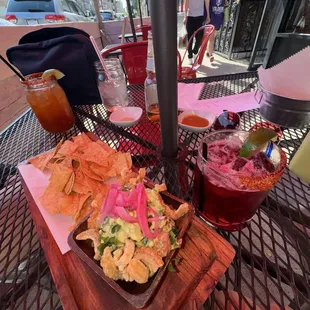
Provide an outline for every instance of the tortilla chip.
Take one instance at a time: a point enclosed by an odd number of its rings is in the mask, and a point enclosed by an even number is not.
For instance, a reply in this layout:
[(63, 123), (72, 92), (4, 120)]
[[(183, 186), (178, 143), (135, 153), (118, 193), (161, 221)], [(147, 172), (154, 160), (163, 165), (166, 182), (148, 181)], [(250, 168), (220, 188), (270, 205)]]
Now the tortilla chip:
[(50, 183), (51, 186), (58, 192), (59, 192), (63, 191), (70, 179), (74, 174), (72, 170), (69, 168), (60, 165), (54, 164), (53, 168), (52, 169), (52, 173), (49, 179)]
[(78, 145), (68, 140), (66, 140), (59, 150), (59, 152), (58, 153), (63, 156), (69, 156), (73, 155), (76, 151), (78, 147)]
[(60, 211), (58, 207), (57, 202), (58, 201), (64, 196), (64, 193), (62, 192), (56, 191), (54, 187), (50, 184), (49, 184), (42, 195), (39, 199), (43, 206), (49, 213), (54, 214), (60, 213)]
[(63, 195), (59, 201), (58, 205), (57, 206), (59, 210), (60, 213), (64, 215), (75, 215), (78, 210), (79, 206), (79, 196), (76, 194), (72, 194), (70, 195)]
[(92, 192), (91, 188), (89, 186), (82, 183), (74, 182), (74, 184), (72, 190), (74, 192), (80, 194), (89, 194), (87, 193), (91, 194)]
[(44, 171), (44, 170), (46, 167), (50, 158), (51, 158), (50, 155), (51, 152), (47, 152), (47, 153), (42, 154), (38, 156), (32, 158), (28, 160), (33, 166), (42, 171)]
[(104, 181), (112, 177), (115, 177), (116, 175), (116, 171), (114, 168), (104, 167), (97, 164), (91, 163), (89, 167), (93, 172), (102, 178), (102, 181)]
[(90, 205), (91, 203), (89, 199), (90, 197), (89, 193), (84, 195), (77, 195), (79, 196), (79, 200), (78, 209), (75, 215), (74, 216), (74, 222), (76, 223), (80, 221), (83, 217), (87, 215), (87, 213), (91, 211)]
[(88, 147), (88, 144), (92, 142), (92, 141), (86, 134), (82, 133), (80, 135), (73, 137), (72, 138), (73, 142), (77, 147), (77, 151), (81, 152), (82, 151)]
[(64, 190), (65, 194), (69, 195), (72, 192), (75, 181), (75, 175), (76, 174), (72, 173), (66, 185), (65, 184)]
[(110, 155), (114, 154), (115, 152), (116, 154), (116, 150), (115, 150), (109, 146), (109, 145), (105, 143), (100, 140), (97, 140), (96, 143), (100, 146)]
[(109, 153), (103, 149), (100, 145), (95, 142), (90, 142), (87, 148), (87, 150), (86, 148), (81, 156), (79, 157), (89, 162), (91, 162), (95, 163), (99, 165), (108, 167), (108, 163), (107, 158), (109, 155)]
[(130, 169), (132, 165), (131, 157), (129, 153), (121, 153), (119, 152), (109, 157), (109, 165), (110, 165), (116, 170), (116, 174), (118, 175), (122, 175), (121, 174), (124, 169)]
[(82, 173), (90, 178), (95, 180), (100, 181), (100, 182), (105, 180), (106, 179), (96, 174), (90, 169), (89, 164), (86, 160), (80, 159), (80, 166), (79, 168)]
[(63, 140), (63, 138), (56, 146), (55, 148), (47, 152), (35, 157), (28, 160), (30, 163), (38, 169), (42, 171), (45, 169), (50, 161), (57, 153), (62, 144)]
[(97, 194), (107, 195), (106, 194), (109, 188), (109, 185), (102, 183), (104, 182), (99, 182), (89, 178), (86, 178), (85, 181), (87, 185), (88, 185), (91, 190), (91, 194), (92, 198), (95, 198)]

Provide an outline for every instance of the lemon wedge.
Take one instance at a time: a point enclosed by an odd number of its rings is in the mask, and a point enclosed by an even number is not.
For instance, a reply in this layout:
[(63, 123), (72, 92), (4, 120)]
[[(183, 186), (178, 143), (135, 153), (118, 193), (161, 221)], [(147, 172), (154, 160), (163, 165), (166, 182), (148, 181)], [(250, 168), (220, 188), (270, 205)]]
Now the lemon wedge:
[(44, 73), (42, 74), (42, 78), (43, 80), (47, 80), (51, 77), (53, 76), (58, 80), (64, 77), (65, 75), (60, 71), (56, 69), (51, 69), (44, 71)]
[(263, 146), (264, 146), (264, 144), (272, 139), (277, 136), (276, 132), (270, 129), (265, 128), (261, 128), (253, 132), (252, 131), (244, 142), (240, 151), (240, 157), (246, 157), (246, 158), (250, 157)]

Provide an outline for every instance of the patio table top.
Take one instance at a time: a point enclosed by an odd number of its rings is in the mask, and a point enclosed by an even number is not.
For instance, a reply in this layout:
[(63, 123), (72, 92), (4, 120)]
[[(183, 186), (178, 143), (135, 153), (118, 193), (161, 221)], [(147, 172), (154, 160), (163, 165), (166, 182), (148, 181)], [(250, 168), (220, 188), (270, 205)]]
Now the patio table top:
[[(186, 167), (187, 188), (175, 188), (177, 177), (172, 169), (166, 171), (162, 167), (175, 166), (175, 162), (166, 162), (159, 155), (157, 150), (160, 145), (160, 125), (149, 121), (144, 113), (138, 125), (127, 129), (121, 129), (108, 122), (108, 112), (102, 105), (94, 106), (85, 105), (74, 108), (77, 118), (76, 126), (64, 134), (52, 134), (43, 130), (31, 110), (27, 111), (0, 135), (0, 309), (61, 309), (61, 304), (40, 244), (16, 168), (17, 164), (54, 147), (62, 137), (67, 139), (84, 131), (90, 131), (113, 147), (132, 154), (134, 164), (138, 167), (147, 167), (147, 176), (155, 183), (165, 182), (185, 200), (192, 201), (193, 171), (196, 161), (198, 143), (204, 134), (194, 134), (179, 129), (179, 143), (187, 148)], [(225, 293), (229, 290), (238, 291), (240, 300), (252, 310), (258, 305), (261, 309), (270, 309), (270, 305), (274, 303), (281, 309), (288, 305), (293, 309), (299, 309), (304, 305), (310, 306), (310, 191), (309, 184), (304, 183), (287, 169), (278, 184), (270, 192), (268, 197), (257, 212), (249, 226), (241, 231), (231, 233), (217, 230), (218, 233), (232, 244), (236, 251), (235, 259), (216, 287), (216, 291), (222, 291), (227, 301), (231, 298)], [(201, 99), (218, 97), (256, 90), (258, 80), (255, 71), (231, 75), (217, 76), (183, 81), (187, 83), (205, 82), (201, 95)], [(283, 138), (280, 144), (290, 160), (310, 129), (283, 129)], [(130, 104), (144, 108), (144, 92), (143, 85), (133, 85), (128, 87)], [(241, 118), (241, 128), (248, 130), (255, 124), (262, 121), (258, 109), (244, 112)], [(206, 309), (228, 309), (230, 304), (220, 302), (215, 291), (206, 302)]]

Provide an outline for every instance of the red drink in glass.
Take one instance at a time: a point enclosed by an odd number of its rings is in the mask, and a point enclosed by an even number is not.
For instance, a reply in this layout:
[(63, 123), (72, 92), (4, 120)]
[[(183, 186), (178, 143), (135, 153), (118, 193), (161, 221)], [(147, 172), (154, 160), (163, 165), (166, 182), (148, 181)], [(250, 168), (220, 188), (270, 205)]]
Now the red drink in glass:
[[(212, 133), (204, 138), (203, 143), (207, 144), (208, 152), (206, 161), (202, 156), (200, 146), (195, 173), (193, 204), (199, 212), (201, 216), (214, 226), (226, 230), (235, 230), (242, 229), (252, 218), (263, 200), (267, 196), (268, 192), (279, 179), (286, 165), (286, 157), (284, 152), (274, 144), (268, 143), (267, 155), (262, 151), (247, 159), (239, 157), (240, 148), (249, 133), (235, 130), (226, 130)], [(268, 158), (269, 153), (272, 155)]]

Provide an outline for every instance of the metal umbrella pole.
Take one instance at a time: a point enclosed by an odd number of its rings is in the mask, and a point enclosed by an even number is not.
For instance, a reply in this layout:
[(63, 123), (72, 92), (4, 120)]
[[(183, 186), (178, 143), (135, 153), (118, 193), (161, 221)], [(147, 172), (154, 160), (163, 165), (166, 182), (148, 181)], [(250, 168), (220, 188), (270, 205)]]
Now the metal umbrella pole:
[(177, 154), (177, 97), (177, 22), (176, 1), (158, 0), (151, 1), (151, 16), (152, 30), (154, 45), (154, 53), (156, 73), (157, 83), (157, 88), (160, 112), (160, 120), (162, 136), (162, 144), (163, 148), (162, 153), (163, 157), (176, 158)]
[(134, 42), (137, 42), (137, 37), (136, 35), (134, 23), (132, 13), (130, 0), (126, 0), (127, 5), (127, 9), (128, 13), (131, 26)]
[(177, 159), (178, 151), (178, 138), (177, 131), (178, 127), (177, 118), (177, 18), (176, 1), (158, 0), (150, 0), (151, 8), (151, 18), (154, 47), (154, 53), (156, 73), (158, 98), (159, 102), (160, 118), (162, 145), (162, 157), (164, 165), (165, 175), (165, 180), (168, 190), (176, 194), (179, 192), (178, 185)]
[(138, 0), (139, 11), (140, 17), (140, 25), (143, 26), (143, 21), (142, 17), (141, 4), (140, 0)]

